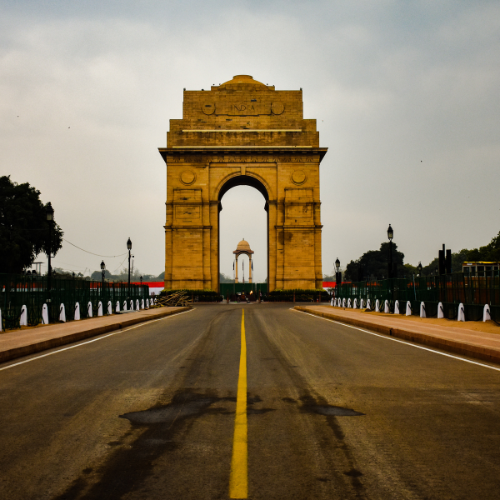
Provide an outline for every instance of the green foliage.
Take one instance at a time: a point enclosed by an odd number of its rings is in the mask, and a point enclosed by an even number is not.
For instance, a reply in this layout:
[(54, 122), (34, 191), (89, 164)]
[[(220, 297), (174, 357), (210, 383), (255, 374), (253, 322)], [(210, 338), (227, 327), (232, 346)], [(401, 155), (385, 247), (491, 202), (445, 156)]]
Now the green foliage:
[[(131, 275), (131, 282), (140, 282), (142, 277), (142, 283), (153, 282), (157, 282), (164, 281), (164, 272), (157, 276), (153, 275), (142, 275), (140, 271), (136, 269)], [(112, 274), (107, 270), (105, 270), (105, 279), (118, 282), (128, 282), (128, 269), (122, 269), (120, 273), (116, 274)], [(94, 271), (91, 275), (91, 280), (99, 281), (103, 278), (100, 270)]]
[(498, 235), (493, 238), (489, 244), (479, 248), (471, 250), (464, 250), (461, 252), (466, 252), (466, 261), (500, 261), (500, 231)]
[[(463, 249), (456, 253), (452, 253), (452, 272), (462, 272), (462, 264), (467, 261), (471, 262), (476, 261), (500, 261), (500, 231), (497, 236), (493, 238), (489, 244), (482, 247), (470, 250), (466, 249)], [(437, 274), (439, 265), (439, 260), (437, 256), (427, 265), (422, 268), (422, 275), (429, 276)]]
[(223, 273), (220, 273), (220, 283), (233, 283), (234, 280), (228, 276)]
[[(351, 261), (346, 267), (343, 280), (356, 281), (371, 279), (382, 279), (388, 277), (389, 249), (389, 242), (383, 242), (379, 250), (369, 251), (363, 254), (360, 258), (355, 261)], [(403, 276), (407, 271), (404, 265), (404, 253), (397, 251), (397, 246), (393, 241), (392, 246), (392, 260), (394, 268), (397, 272), (396, 276)]]
[(52, 235), (50, 247), (54, 256), (62, 246), (62, 239), (63, 233), (60, 227), (53, 221), (49, 223), (46, 218), (45, 206), (39, 198), (40, 192), (27, 183), (19, 184), (11, 181), (9, 176), (1, 176), (0, 181), (0, 273), (21, 273), (26, 268), (30, 267), (39, 253), (49, 251), (49, 224), (52, 224)]

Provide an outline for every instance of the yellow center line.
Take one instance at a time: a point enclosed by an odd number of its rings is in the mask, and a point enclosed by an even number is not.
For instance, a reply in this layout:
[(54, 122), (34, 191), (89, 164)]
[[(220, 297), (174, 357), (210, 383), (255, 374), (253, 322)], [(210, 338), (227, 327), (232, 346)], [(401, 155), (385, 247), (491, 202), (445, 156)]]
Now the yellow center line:
[(233, 441), (233, 449), (231, 467), (229, 494), (231, 499), (244, 499), (248, 498), (248, 457), (247, 444), (248, 440), (247, 433), (247, 378), (246, 355), (246, 342), (244, 320), (244, 310), (242, 310), (241, 331), (241, 348), (236, 408), (235, 425)]

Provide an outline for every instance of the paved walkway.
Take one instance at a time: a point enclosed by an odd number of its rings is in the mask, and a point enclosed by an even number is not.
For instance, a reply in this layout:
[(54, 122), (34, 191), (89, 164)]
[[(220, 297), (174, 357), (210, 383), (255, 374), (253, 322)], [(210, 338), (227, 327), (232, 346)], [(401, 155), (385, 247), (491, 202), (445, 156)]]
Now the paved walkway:
[(189, 307), (165, 307), (92, 318), (76, 321), (32, 327), (25, 327), (0, 333), (0, 362), (3, 362), (84, 339), (127, 327), (132, 325), (156, 319), (173, 314), (189, 310)]
[(461, 322), (444, 319), (426, 318), (370, 312), (363, 310), (344, 309), (334, 306), (296, 306), (295, 309), (378, 332), (447, 351), (461, 354), (473, 358), (480, 359), (500, 364), (500, 327), (491, 321), (485, 322)]

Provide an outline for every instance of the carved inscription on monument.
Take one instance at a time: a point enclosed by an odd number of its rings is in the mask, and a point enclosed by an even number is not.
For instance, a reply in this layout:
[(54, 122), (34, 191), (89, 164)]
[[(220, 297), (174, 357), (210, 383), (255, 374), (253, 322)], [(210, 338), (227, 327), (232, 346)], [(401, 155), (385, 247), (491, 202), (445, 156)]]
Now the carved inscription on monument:
[(236, 102), (230, 103), (222, 102), (205, 102), (201, 107), (204, 114), (209, 115), (213, 114), (217, 115), (238, 116), (251, 116), (276, 114), (278, 115), (283, 113), (285, 108), (283, 102), (277, 102), (259, 103), (254, 100), (249, 102)]

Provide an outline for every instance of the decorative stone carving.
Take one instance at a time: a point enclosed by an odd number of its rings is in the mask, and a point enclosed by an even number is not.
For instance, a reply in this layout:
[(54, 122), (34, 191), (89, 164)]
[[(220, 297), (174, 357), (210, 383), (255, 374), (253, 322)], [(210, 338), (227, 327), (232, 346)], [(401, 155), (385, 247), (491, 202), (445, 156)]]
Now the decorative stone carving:
[(196, 179), (196, 174), (190, 170), (186, 170), (181, 173), (180, 179), (182, 183), (186, 185), (190, 185), (194, 183)]
[(295, 170), (292, 174), (291, 179), (293, 183), (297, 185), (301, 185), (305, 182), (307, 178), (305, 172), (302, 170)]
[(284, 104), (281, 102), (273, 102), (271, 107), (273, 114), (279, 115), (283, 113), (285, 108)]

